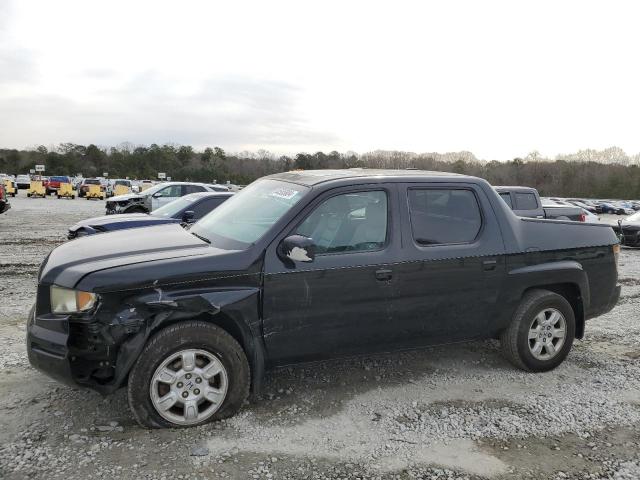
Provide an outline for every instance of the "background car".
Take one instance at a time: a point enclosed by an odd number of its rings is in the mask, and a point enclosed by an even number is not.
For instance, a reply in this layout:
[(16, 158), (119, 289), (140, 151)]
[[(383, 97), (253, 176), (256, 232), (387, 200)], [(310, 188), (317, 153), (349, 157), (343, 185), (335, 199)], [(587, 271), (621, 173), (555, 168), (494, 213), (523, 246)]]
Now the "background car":
[(141, 213), (102, 216), (81, 221), (69, 228), (68, 238), (72, 239), (83, 236), (125, 229), (145, 227), (154, 225), (179, 223), (188, 224), (194, 223), (216, 208), (233, 195), (233, 192), (203, 192), (183, 196), (149, 214)]
[(52, 194), (58, 191), (61, 183), (71, 183), (70, 177), (64, 176), (53, 176), (42, 183), (45, 188), (47, 194)]
[(165, 182), (149, 188), (139, 193), (133, 193), (125, 195), (114, 196), (106, 202), (106, 215), (126, 213), (149, 213), (184, 195), (201, 192), (228, 192), (227, 188), (223, 186), (192, 182)]
[(112, 179), (114, 180), (109, 180), (107, 185), (106, 196), (109, 197), (115, 196), (113, 195), (117, 185), (126, 186), (132, 192), (132, 184), (131, 180), (123, 179)]
[(26, 175), (22, 174), (24, 175), (18, 175), (16, 178), (16, 184), (19, 190), (20, 189), (29, 189), (30, 185), (31, 178), (30, 175)]
[(83, 180), (78, 189), (78, 197), (84, 197), (89, 189), (89, 185), (100, 185), (101, 191), (105, 191), (106, 187), (105, 186), (100, 179), (96, 178), (89, 178)]
[(613, 226), (614, 230), (618, 235), (622, 244), (626, 246), (636, 247), (640, 247), (640, 212), (637, 212), (632, 215), (624, 219), (618, 220), (618, 224)]

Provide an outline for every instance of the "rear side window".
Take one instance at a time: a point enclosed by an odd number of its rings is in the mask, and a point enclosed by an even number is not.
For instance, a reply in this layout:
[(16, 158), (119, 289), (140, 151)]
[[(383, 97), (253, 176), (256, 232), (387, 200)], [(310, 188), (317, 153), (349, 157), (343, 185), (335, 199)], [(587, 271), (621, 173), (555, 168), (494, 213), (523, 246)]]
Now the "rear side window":
[(206, 189), (202, 186), (196, 185), (185, 185), (185, 194), (189, 194), (193, 193), (204, 192), (205, 190)]
[(513, 206), (510, 193), (508, 192), (503, 192), (498, 194), (500, 195), (500, 196), (505, 202), (509, 207), (509, 208), (513, 209)]
[(472, 191), (463, 189), (416, 189), (409, 189), (408, 196), (412, 231), (414, 240), (421, 245), (429, 245), (467, 243), (472, 242), (479, 233), (482, 223), (482, 218), (477, 200)]
[(519, 210), (533, 210), (538, 209), (538, 204), (535, 195), (532, 193), (521, 193), (517, 192), (515, 193), (517, 208)]

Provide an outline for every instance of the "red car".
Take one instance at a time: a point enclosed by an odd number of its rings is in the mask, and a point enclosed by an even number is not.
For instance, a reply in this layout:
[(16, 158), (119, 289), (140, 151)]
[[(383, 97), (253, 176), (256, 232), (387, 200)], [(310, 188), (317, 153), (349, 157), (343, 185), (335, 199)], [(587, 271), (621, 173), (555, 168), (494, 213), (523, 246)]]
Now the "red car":
[(78, 190), (78, 196), (81, 198), (85, 196), (89, 189), (89, 185), (100, 185), (101, 191), (105, 193), (105, 186), (100, 179), (96, 178), (90, 178), (88, 179), (84, 179), (81, 184)]
[(45, 188), (47, 194), (52, 194), (58, 191), (61, 183), (71, 183), (70, 177), (65, 176), (52, 176), (47, 180), (42, 183)]

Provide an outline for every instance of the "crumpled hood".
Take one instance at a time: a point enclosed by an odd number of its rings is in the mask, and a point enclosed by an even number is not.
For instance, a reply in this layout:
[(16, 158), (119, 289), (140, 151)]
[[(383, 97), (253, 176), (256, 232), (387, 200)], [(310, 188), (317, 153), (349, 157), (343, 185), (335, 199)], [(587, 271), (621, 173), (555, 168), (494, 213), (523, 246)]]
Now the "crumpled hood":
[[(39, 283), (52, 284), (74, 288), (83, 277), (94, 272), (126, 265), (139, 264), (161, 260), (212, 255), (213, 251), (224, 253), (225, 251), (215, 249), (205, 242), (196, 237), (177, 224), (172, 224), (136, 229), (115, 231), (105, 235), (93, 235), (79, 238), (61, 245), (52, 251), (41, 270)], [(122, 284), (127, 282), (128, 278), (122, 278)]]

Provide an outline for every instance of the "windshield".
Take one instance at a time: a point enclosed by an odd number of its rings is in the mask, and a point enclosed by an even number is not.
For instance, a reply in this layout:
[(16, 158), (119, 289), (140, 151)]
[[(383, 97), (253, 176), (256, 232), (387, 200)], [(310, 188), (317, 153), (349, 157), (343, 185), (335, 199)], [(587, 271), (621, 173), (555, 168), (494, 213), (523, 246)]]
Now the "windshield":
[(100, 180), (98, 179), (88, 179), (83, 182), (86, 184), (94, 185), (98, 185), (100, 184)]
[(193, 233), (211, 240), (214, 246), (222, 248), (239, 249), (244, 249), (258, 240), (303, 197), (309, 188), (304, 186), (276, 180), (265, 179), (256, 181), (239, 192), (196, 223), (191, 229)]
[(167, 217), (172, 217), (179, 212), (193, 204), (196, 198), (189, 195), (182, 197), (177, 199), (155, 210), (152, 213), (153, 216)]

